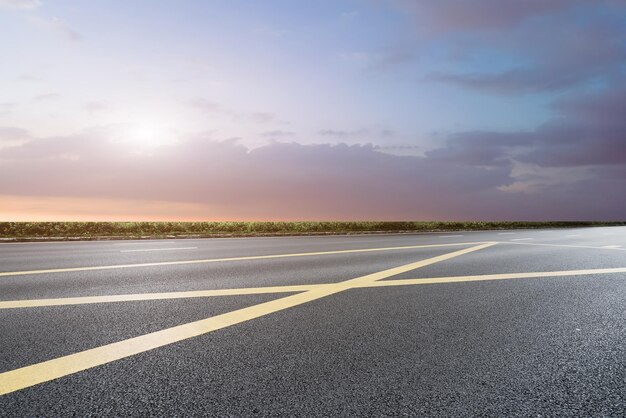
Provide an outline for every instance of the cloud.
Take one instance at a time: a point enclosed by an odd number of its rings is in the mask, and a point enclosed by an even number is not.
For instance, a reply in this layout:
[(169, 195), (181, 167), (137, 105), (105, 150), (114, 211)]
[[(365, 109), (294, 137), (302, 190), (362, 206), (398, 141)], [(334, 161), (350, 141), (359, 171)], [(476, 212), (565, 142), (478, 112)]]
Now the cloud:
[(322, 137), (334, 139), (354, 143), (355, 140), (361, 143), (372, 141), (378, 144), (381, 140), (386, 141), (397, 136), (397, 132), (388, 128), (375, 128), (362, 128), (349, 130), (333, 129), (325, 129), (319, 130), (315, 133)]
[(0, 151), (4, 148), (20, 145), (28, 141), (33, 139), (28, 131), (20, 128), (7, 126), (0, 126)]
[(15, 127), (4, 126), (0, 126), (0, 141), (5, 140), (17, 140), (30, 139), (31, 137), (28, 131), (24, 129)]
[(82, 109), (86, 111), (90, 114), (92, 114), (106, 110), (109, 108), (108, 104), (98, 101), (93, 101), (85, 103), (82, 107)]
[(366, 63), (370, 62), (373, 58), (371, 53), (360, 51), (352, 51), (350, 52), (342, 52), (338, 54), (339, 58), (346, 61), (362, 63)]
[(423, 81), (433, 81), (501, 94), (537, 93), (561, 91), (596, 81), (609, 79), (621, 75), (626, 56), (623, 40), (626, 35), (626, 26), (622, 23), (626, 17), (626, 0), (525, 0), (427, 0), (418, 2), (400, 1), (395, 3), (412, 16), (419, 46), (413, 46), (413, 50), (428, 50), (429, 44), (448, 51), (451, 59), (443, 69), (436, 70), (424, 77)]
[(228, 115), (234, 120), (242, 120), (260, 124), (264, 124), (276, 119), (274, 114), (267, 112), (251, 112), (229, 109), (217, 103), (209, 101), (203, 98), (195, 98), (188, 101), (188, 104), (193, 108), (208, 113)]
[(285, 36), (291, 33), (290, 31), (273, 27), (269, 25), (261, 25), (254, 28), (253, 31), (254, 34), (264, 36), (277, 38)]
[(610, 88), (602, 92), (558, 101), (554, 106), (561, 116), (536, 131), (533, 138), (535, 146), (530, 151), (520, 157), (521, 161), (530, 162), (543, 166), (626, 165), (626, 120), (623, 116), (623, 111), (626, 107), (626, 88)]
[(382, 146), (378, 145), (374, 146), (374, 149), (387, 150), (416, 150), (422, 148), (418, 145), (407, 144), (401, 145), (403, 144), (399, 144), (397, 145), (392, 145)]
[(307, 218), (322, 217), (400, 217), (402, 211), (415, 211), (415, 217), (432, 210), (433, 203), (446, 198), (434, 194), (438, 188), (444, 187), (458, 193), (470, 193), (495, 187), (509, 181), (506, 171), (465, 168), (456, 173), (449, 170), (439, 173), (440, 184), (430, 184), (432, 171), (442, 171), (427, 161), (385, 155), (377, 152), (370, 146), (274, 144), (250, 150), (233, 141), (219, 142), (198, 139), (174, 146), (162, 148), (151, 155), (139, 155), (126, 152), (121, 144), (114, 144), (104, 138), (91, 138), (79, 136), (39, 139), (23, 145), (0, 151), (0, 193), (14, 195), (114, 198), (126, 198), (208, 204), (236, 217), (262, 218), (267, 217)]
[(36, 25), (43, 28), (57, 33), (61, 35), (65, 38), (71, 41), (78, 42), (83, 40), (83, 36), (72, 28), (64, 21), (61, 19), (54, 17), (50, 19), (33, 16), (30, 16), (30, 20)]
[(479, 166), (505, 166), (517, 161), (542, 167), (577, 167), (626, 165), (626, 120), (623, 116), (623, 111), (626, 107), (626, 87), (613, 87), (597, 93), (575, 96), (560, 100), (552, 106), (558, 114), (547, 123), (532, 131), (508, 133), (494, 132), (467, 132), (450, 135), (447, 146), (427, 152), (428, 157), (444, 161), (469, 164)]
[(571, 76), (563, 76), (556, 72), (547, 72), (542, 69), (519, 69), (507, 71), (496, 74), (448, 74), (444, 73), (438, 74), (431, 74), (424, 79), (427, 81), (433, 81), (457, 85), (473, 89), (490, 91), (500, 94), (508, 94), (531, 93), (562, 90), (572, 85), (585, 80), (586, 77), (581, 78), (577, 77), (573, 80)]
[(422, 0), (418, 1), (408, 0), (396, 0), (395, 4), (410, 13), (416, 20), (418, 24), (440, 33), (450, 31), (483, 31), (508, 29), (530, 19), (566, 11), (581, 5), (597, 5), (601, 3), (624, 3), (623, 0), (526, 0), (522, 1), (516, 0)]
[(402, 45), (396, 45), (394, 46), (382, 48), (369, 65), (369, 69), (377, 71), (387, 71), (401, 66), (416, 60), (416, 53), (413, 47)]
[(49, 23), (51, 27), (59, 32), (63, 35), (68, 39), (72, 41), (82, 41), (84, 37), (69, 26), (63, 21), (57, 18), (53, 18)]
[(55, 100), (61, 97), (62, 96), (58, 93), (44, 93), (46, 94), (41, 94), (34, 97), (35, 100), (40, 101)]
[(449, 135), (446, 146), (429, 151), (425, 154), (429, 157), (441, 161), (480, 166), (508, 166), (512, 164), (512, 156), (510, 150), (516, 147), (529, 147), (534, 145), (530, 134), (524, 132), (516, 133), (507, 133), (483, 131), (473, 131), (453, 134)]
[(3, 102), (1, 103), (0, 104), (0, 116), (5, 116), (11, 114), (14, 108), (16, 108), (18, 104), (14, 102)]
[(270, 131), (263, 132), (259, 135), (266, 137), (271, 138), (277, 138), (292, 137), (295, 133), (290, 131), (277, 130), (274, 130)]
[(267, 112), (253, 112), (248, 114), (244, 113), (240, 113), (239, 112), (238, 117), (248, 119), (261, 124), (267, 123), (275, 119), (275, 115), (271, 113)]
[(384, 72), (398, 67), (413, 61), (416, 57), (414, 47), (407, 45), (395, 45), (383, 48), (379, 48), (378, 50), (369, 52), (361, 51), (342, 52), (337, 55), (343, 61), (360, 64), (367, 70), (378, 71)]
[(356, 11), (346, 11), (339, 14), (341, 19), (351, 20), (355, 19), (358, 15), (358, 12)]
[(41, 0), (0, 0), (0, 8), (16, 9), (21, 10), (33, 10), (41, 6)]
[[(106, 132), (93, 131), (88, 134), (61, 137), (32, 139), (27, 143), (0, 150), (0, 195), (79, 198), (158, 201), (205, 207), (210, 217), (222, 219), (577, 219), (615, 219), (623, 216), (626, 199), (626, 180), (620, 171), (601, 170), (592, 178), (560, 188), (542, 189), (535, 193), (514, 193), (501, 190), (515, 183), (508, 165), (485, 167), (432, 157), (398, 156), (378, 152), (372, 145), (303, 145), (296, 143), (274, 143), (249, 150), (234, 140), (218, 142), (199, 137), (180, 143), (160, 147), (148, 154), (132, 153), (123, 143), (111, 141)], [(580, 195), (595, 196), (610, 189), (614, 195), (599, 208)]]
[(518, 67), (494, 73), (467, 72), (463, 73), (444, 73), (432, 74), (426, 79), (502, 94), (513, 94), (558, 91), (599, 79), (608, 79), (620, 75), (622, 66), (626, 60), (626, 50), (622, 44), (626, 31), (623, 27), (614, 27), (598, 22), (583, 24), (572, 22), (553, 22), (550, 26), (544, 25), (534, 26), (509, 37), (509, 41), (504, 43), (494, 41), (493, 45), (501, 45), (501, 51), (510, 50), (530, 63)]
[(42, 80), (38, 77), (34, 75), (30, 74), (22, 74), (17, 77), (16, 76), (16, 81), (25, 82), (38, 82)]
[(207, 100), (203, 98), (195, 98), (188, 101), (189, 105), (197, 109), (207, 112), (225, 112), (225, 110), (218, 104)]
[(347, 130), (325, 129), (317, 131), (318, 135), (327, 137), (344, 138), (359, 136), (361, 136), (369, 134), (369, 130), (365, 129)]

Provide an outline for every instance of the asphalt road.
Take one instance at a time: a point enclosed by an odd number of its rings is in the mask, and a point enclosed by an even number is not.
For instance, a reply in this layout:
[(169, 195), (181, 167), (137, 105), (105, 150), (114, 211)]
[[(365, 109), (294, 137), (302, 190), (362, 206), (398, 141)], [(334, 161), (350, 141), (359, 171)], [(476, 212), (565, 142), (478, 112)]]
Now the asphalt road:
[(386, 416), (626, 416), (626, 227), (397, 235), (0, 244), (0, 416)]

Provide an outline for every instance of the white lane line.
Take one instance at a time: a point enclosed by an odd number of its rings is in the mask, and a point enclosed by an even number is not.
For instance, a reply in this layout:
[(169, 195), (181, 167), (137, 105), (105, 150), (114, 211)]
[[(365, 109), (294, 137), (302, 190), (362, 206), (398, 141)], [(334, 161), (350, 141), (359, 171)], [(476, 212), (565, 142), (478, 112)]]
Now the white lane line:
[(337, 255), (389, 251), (407, 250), (421, 248), (434, 248), (456, 246), (466, 246), (479, 244), (483, 244), (486, 242), (463, 242), (461, 243), (433, 244), (392, 247), (326, 251), (311, 252), (305, 253), (296, 253), (261, 255), (206, 259), (170, 261), (116, 265), (108, 265), (92, 266), (57, 268), (41, 270), (27, 270), (7, 272), (0, 271), (0, 277), (42, 274), (106, 270), (132, 268), (152, 267), (214, 263), (219, 262), (232, 262), (256, 260), (270, 260), (282, 258), (308, 257), (315, 256)]
[(183, 250), (187, 250), (196, 249), (199, 247), (180, 247), (176, 248), (162, 248), (142, 249), (121, 250), (119, 251), (123, 253), (130, 252), (141, 252), (158, 251), (162, 251)]
[(511, 241), (521, 241), (534, 240), (534, 238), (520, 238), (516, 239), (512, 239)]
[(439, 238), (450, 238), (463, 237), (463, 235), (442, 235), (444, 236), (439, 236)]
[(512, 235), (517, 233), (514, 232), (500, 232), (502, 233), (498, 233), (498, 235)]
[(621, 245), (609, 245), (605, 246), (601, 247), (601, 248), (612, 249), (620, 249)]
[(564, 236), (566, 237), (579, 237), (582, 235), (580, 234), (573, 234), (569, 235)]
[(626, 248), (617, 247), (609, 246), (609, 248), (605, 247), (592, 246), (576, 245), (554, 244), (529, 243), (523, 242), (507, 242), (503, 241), (499, 243), (508, 244), (526, 245), (539, 246), (559, 247), (570, 248), (596, 249), (621, 250), (626, 252)]
[(177, 242), (173, 240), (171, 242), (170, 240), (164, 241), (165, 240), (153, 241), (151, 242), (147, 240), (145, 241), (136, 241), (120, 243), (114, 243), (110, 245), (117, 246), (140, 245), (151, 244), (175, 244), (179, 242)]

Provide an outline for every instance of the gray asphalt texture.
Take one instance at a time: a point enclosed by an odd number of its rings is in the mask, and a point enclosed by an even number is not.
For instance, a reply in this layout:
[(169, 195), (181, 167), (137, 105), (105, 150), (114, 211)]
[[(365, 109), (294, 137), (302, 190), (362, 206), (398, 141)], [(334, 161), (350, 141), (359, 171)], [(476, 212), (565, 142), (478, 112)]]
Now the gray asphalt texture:
[[(1, 396), (1, 417), (136, 416), (626, 416), (626, 273), (353, 289), (196, 337)], [(392, 277), (386, 280), (484, 274), (626, 267), (626, 227), (360, 236), (0, 244), (0, 272), (339, 250), (450, 243), (498, 241), (498, 245)], [(462, 246), (183, 265), (176, 265), (0, 277), (0, 300), (10, 300), (324, 283), (335, 283), (468, 247)], [(0, 373), (94, 347), (287, 296), (272, 294), (0, 310)], [(125, 252), (129, 250), (198, 247), (186, 250)]]

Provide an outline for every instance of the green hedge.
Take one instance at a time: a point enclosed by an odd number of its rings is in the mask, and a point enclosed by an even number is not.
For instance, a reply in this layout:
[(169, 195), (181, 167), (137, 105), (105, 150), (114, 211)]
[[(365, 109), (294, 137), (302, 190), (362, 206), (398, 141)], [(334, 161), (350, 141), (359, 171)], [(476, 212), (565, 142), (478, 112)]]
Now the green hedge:
[(603, 226), (626, 225), (626, 222), (601, 222), (587, 221), (565, 222), (487, 222), (483, 221), (463, 222), (393, 221), (376, 221), (358, 222), (353, 222), (0, 222), (0, 237), (6, 238), (47, 237), (79, 237), (118, 236), (127, 237), (181, 235), (198, 235), (202, 236), (219, 235), (303, 234), (330, 233), (371, 232), (472, 230), (527, 228)]

